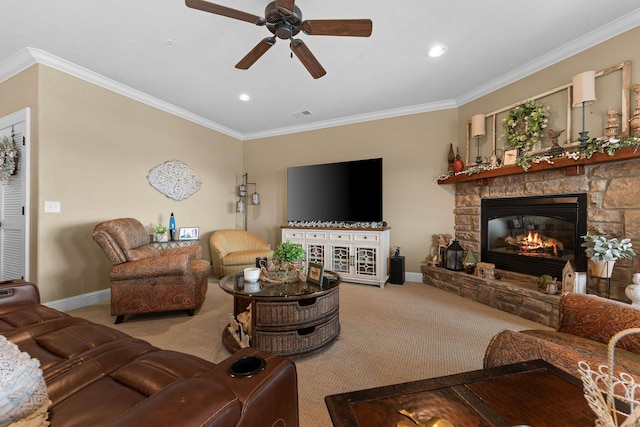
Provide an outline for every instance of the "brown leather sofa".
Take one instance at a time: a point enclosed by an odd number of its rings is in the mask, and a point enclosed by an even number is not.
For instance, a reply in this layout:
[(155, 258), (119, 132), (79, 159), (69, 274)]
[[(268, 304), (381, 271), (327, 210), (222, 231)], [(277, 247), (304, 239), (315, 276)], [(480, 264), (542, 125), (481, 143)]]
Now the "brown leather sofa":
[(101, 247), (112, 265), (109, 275), (111, 286), (111, 315), (116, 317), (116, 324), (122, 322), (125, 315), (142, 313), (186, 310), (190, 316), (201, 306), (207, 292), (207, 277), (210, 271), (210, 263), (202, 258), (202, 248), (198, 246), (183, 247), (163, 250), (156, 249), (149, 242), (149, 235), (142, 224), (134, 218), (122, 218), (102, 222), (96, 225), (93, 232), (93, 238)]
[[(628, 304), (595, 296), (576, 293), (568, 293), (563, 295), (560, 302), (559, 321), (557, 330), (525, 330), (521, 331), (505, 330), (493, 337), (485, 352), (484, 363), (485, 368), (538, 359), (542, 359), (579, 378), (578, 361), (586, 361), (594, 371), (601, 365), (608, 365), (608, 342), (615, 334), (623, 330), (640, 327), (640, 311)], [(625, 372), (634, 377), (636, 382), (640, 384), (640, 334), (626, 336), (619, 341), (615, 350), (615, 373)]]
[(39, 304), (35, 285), (22, 283), (0, 284), (0, 332), (21, 349), (40, 361), (50, 401), (49, 420), (52, 426), (222, 426), (274, 426), (287, 427), (298, 426), (297, 375), (292, 360), (249, 349), (243, 349), (217, 365), (187, 354), (159, 349), (144, 341), (127, 335), (112, 328), (74, 317)]

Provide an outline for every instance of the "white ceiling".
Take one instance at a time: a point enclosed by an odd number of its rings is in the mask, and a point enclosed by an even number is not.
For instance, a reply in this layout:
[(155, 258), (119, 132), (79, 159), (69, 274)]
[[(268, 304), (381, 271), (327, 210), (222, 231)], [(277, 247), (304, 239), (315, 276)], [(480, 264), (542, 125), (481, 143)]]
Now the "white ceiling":
[[(184, 0), (3, 0), (0, 9), (0, 81), (6, 80), (19, 66), (35, 61), (53, 66), (180, 115), (237, 138), (247, 139), (458, 106), (616, 35), (640, 25), (640, 5), (637, 0), (537, 0), (400, 0), (297, 0), (304, 19), (332, 19), (371, 18), (374, 30), (370, 38), (311, 36), (299, 34), (327, 71), (327, 75), (315, 81), (294, 55), (291, 59), (288, 42), (281, 40), (247, 71), (235, 69), (234, 65), (263, 38), (271, 35), (266, 28), (185, 7)], [(262, 16), (268, 0), (217, 0), (218, 4)], [(427, 52), (436, 42), (448, 45), (448, 52), (440, 58), (429, 58)], [(238, 100), (239, 93), (251, 94), (249, 103)]]

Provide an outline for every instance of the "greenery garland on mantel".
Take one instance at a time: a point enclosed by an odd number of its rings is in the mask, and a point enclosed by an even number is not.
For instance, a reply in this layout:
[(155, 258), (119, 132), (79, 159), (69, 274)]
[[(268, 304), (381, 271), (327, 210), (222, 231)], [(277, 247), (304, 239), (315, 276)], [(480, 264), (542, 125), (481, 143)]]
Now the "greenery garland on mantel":
[[(615, 139), (608, 140), (599, 138), (594, 138), (587, 143), (585, 147), (578, 146), (575, 151), (566, 151), (556, 156), (546, 153), (531, 154), (525, 153), (517, 157), (516, 164), (520, 166), (526, 173), (533, 163), (540, 163), (545, 162), (553, 165), (553, 159), (564, 158), (569, 158), (577, 161), (583, 159), (590, 159), (596, 153), (606, 153), (610, 156), (614, 156), (617, 150), (626, 147), (634, 147), (634, 153), (637, 152), (640, 145), (640, 135), (636, 135), (623, 140)], [(469, 176), (483, 172), (501, 168), (501, 166), (492, 166), (489, 164), (481, 164), (472, 166), (460, 172), (456, 173), (450, 171), (442, 174), (435, 178), (435, 182), (443, 181), (452, 176), (463, 175)]]
[(4, 136), (0, 140), (0, 183), (8, 183), (10, 178), (16, 171), (19, 152), (12, 138)]

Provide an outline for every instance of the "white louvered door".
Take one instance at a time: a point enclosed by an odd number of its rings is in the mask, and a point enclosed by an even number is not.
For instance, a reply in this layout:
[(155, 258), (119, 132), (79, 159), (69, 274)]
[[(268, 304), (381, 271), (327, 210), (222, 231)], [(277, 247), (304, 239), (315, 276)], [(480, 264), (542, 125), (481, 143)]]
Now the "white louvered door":
[(15, 145), (20, 151), (16, 174), (11, 177), (8, 183), (0, 184), (0, 280), (6, 280), (20, 278), (27, 280), (28, 262), (28, 205), (28, 181), (29, 171), (28, 128), (29, 110), (26, 109), (0, 119), (0, 137), (5, 136), (14, 140)]

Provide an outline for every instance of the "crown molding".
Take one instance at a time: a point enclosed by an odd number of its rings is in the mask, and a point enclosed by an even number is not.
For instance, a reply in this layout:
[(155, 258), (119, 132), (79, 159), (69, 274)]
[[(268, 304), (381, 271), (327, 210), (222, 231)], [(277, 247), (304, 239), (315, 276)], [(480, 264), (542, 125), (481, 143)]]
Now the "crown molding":
[(4, 61), (0, 63), (0, 83), (14, 76), (35, 64), (41, 64), (65, 73), (121, 95), (140, 102), (205, 127), (242, 141), (242, 134), (169, 103), (127, 86), (78, 65), (65, 60), (42, 50), (28, 47), (21, 50)]
[(25, 48), (0, 63), (0, 84), (35, 64), (42, 64), (63, 72), (184, 119), (242, 141), (265, 138), (353, 124), (402, 116), (455, 108), (489, 94), (585, 50), (634, 28), (640, 25), (640, 8), (636, 11), (593, 30), (585, 36), (559, 47), (535, 60), (507, 73), (456, 98), (429, 103), (380, 111), (299, 125), (274, 129), (252, 133), (241, 133), (120, 83), (41, 50), (32, 48)]
[(630, 30), (640, 25), (640, 8), (636, 11), (593, 30), (581, 38), (571, 41), (528, 63), (505, 74), (499, 78), (495, 79), (468, 92), (456, 99), (456, 104), (460, 106), (486, 95), (533, 74), (570, 57)]
[(279, 136), (287, 134), (297, 133), (327, 128), (355, 124), (359, 123), (422, 113), (426, 112), (446, 110), (447, 109), (456, 108), (457, 106), (454, 100), (442, 101), (386, 110), (363, 114), (343, 117), (335, 119), (314, 122), (302, 125), (275, 129), (253, 133), (244, 134), (242, 140), (248, 140)]

